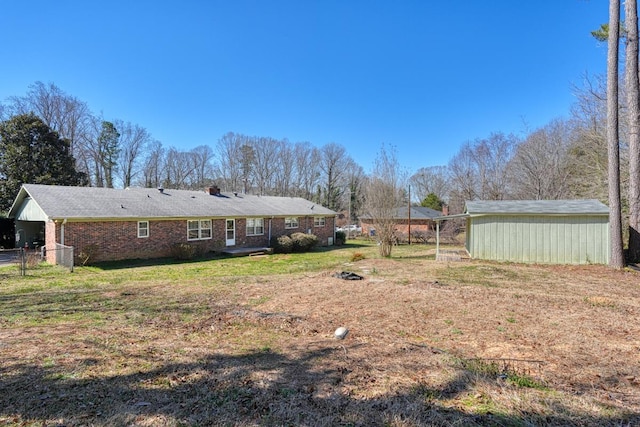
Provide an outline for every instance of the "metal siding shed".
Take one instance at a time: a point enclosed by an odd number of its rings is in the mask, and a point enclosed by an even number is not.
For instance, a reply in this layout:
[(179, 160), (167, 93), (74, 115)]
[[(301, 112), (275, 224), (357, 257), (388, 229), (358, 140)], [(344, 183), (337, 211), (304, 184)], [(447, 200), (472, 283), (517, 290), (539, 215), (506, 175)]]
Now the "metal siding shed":
[[(597, 200), (547, 200), (539, 201), (471, 201), (466, 203), (465, 210), (467, 217), (467, 249), (472, 258), (527, 263), (566, 264), (608, 263), (609, 251), (608, 207)], [(440, 216), (439, 220), (446, 219)]]

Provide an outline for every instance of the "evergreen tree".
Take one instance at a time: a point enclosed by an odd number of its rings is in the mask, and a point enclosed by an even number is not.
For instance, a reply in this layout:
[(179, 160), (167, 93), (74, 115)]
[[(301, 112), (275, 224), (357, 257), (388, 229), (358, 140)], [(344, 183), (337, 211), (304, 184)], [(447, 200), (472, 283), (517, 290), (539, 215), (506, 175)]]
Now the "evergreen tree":
[[(104, 176), (104, 184), (109, 188), (113, 188), (113, 180), (118, 164), (117, 162), (120, 151), (119, 142), (120, 134), (113, 123), (107, 121), (103, 121), (101, 131), (98, 137), (99, 160)], [(98, 186), (102, 186), (99, 181), (98, 182)]]
[(58, 133), (52, 130), (39, 118), (34, 113), (15, 116), (5, 121), (0, 123), (0, 211), (5, 212), (10, 208), (22, 184), (29, 183), (60, 185), (82, 185), (84, 175), (76, 171), (74, 159), (70, 152), (70, 145), (68, 141), (60, 138)]
[(635, 263), (640, 262), (640, 89), (639, 68), (638, 64), (639, 54), (637, 0), (625, 0), (626, 33), (627, 44), (626, 49), (626, 83), (629, 133), (629, 192), (628, 196), (629, 208), (629, 229), (628, 252), (628, 261)]
[(444, 203), (435, 193), (430, 193), (422, 200), (421, 205), (423, 207), (427, 207), (438, 211), (442, 210)]
[(613, 268), (624, 268), (621, 216), (620, 171), (618, 97), (618, 73), (620, 0), (610, 0), (609, 11), (609, 23), (607, 69), (607, 134), (608, 156), (608, 169), (610, 220), (610, 256), (609, 265)]

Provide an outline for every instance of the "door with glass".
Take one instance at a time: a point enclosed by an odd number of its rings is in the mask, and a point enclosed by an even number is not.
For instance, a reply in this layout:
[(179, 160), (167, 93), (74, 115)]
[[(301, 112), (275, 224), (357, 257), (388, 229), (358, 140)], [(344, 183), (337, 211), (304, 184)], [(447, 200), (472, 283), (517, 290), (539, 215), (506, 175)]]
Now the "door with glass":
[(235, 219), (227, 219), (226, 222), (226, 246), (235, 246)]

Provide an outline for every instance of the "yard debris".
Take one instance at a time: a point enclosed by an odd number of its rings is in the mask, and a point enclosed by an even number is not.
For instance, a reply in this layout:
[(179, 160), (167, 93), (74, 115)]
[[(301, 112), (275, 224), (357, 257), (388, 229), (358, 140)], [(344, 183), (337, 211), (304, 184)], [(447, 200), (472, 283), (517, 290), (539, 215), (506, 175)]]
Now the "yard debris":
[(332, 276), (334, 277), (346, 280), (362, 280), (365, 278), (364, 277), (352, 272), (343, 271), (339, 273), (336, 273)]
[(338, 339), (344, 339), (347, 335), (349, 331), (346, 327), (340, 327), (338, 328), (337, 328), (334, 334), (334, 336)]

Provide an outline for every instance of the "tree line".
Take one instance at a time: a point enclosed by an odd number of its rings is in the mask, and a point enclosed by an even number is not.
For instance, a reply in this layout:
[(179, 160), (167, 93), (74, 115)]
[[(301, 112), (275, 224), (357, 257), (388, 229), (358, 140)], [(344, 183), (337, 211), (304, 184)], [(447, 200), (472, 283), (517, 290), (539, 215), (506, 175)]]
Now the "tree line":
[[(39, 120), (69, 148), (57, 150), (72, 157), (76, 174), (56, 183), (109, 187), (143, 186), (182, 189), (201, 189), (215, 184), (225, 191), (234, 191), (254, 194), (303, 197), (337, 211), (350, 212), (352, 222), (367, 211), (367, 187), (374, 181), (379, 181), (381, 164), (391, 160), (393, 187), (398, 194), (391, 199), (398, 206), (409, 202), (437, 207), (448, 203), (450, 213), (461, 213), (466, 200), (541, 199), (595, 198), (607, 203), (609, 168), (607, 145), (607, 87), (605, 77), (584, 74), (582, 85), (572, 87), (576, 100), (566, 117), (557, 118), (536, 129), (527, 129), (518, 135), (497, 132), (463, 143), (446, 165), (420, 167), (417, 171), (407, 171), (398, 163), (393, 147), (382, 147), (377, 163), (369, 174), (348, 155), (344, 146), (332, 142), (319, 147), (308, 142), (295, 142), (263, 136), (251, 136), (230, 132), (212, 142), (186, 151), (166, 146), (141, 125), (94, 114), (86, 103), (60, 89), (54, 83), (34, 82), (24, 96), (13, 96), (0, 105), (0, 158), (0, 209), (6, 213), (22, 181), (50, 183), (35, 170), (20, 175), (14, 166), (24, 163), (24, 150), (17, 154), (7, 148), (12, 134), (3, 131), (21, 122)], [(624, 220), (628, 225), (629, 151), (628, 114), (626, 104), (620, 102), (620, 179)], [(34, 146), (32, 139), (25, 145)]]
[[(181, 189), (201, 189), (215, 184), (224, 190), (264, 195), (297, 196), (306, 198), (336, 210), (341, 210), (348, 202), (344, 197), (351, 197), (354, 215), (358, 212), (360, 187), (365, 172), (347, 153), (343, 145), (331, 143), (318, 147), (308, 142), (291, 142), (285, 139), (246, 135), (229, 132), (210, 145), (202, 145), (186, 151), (166, 146), (141, 125), (118, 119), (107, 119), (93, 113), (85, 102), (67, 93), (52, 83), (35, 82), (24, 96), (13, 96), (0, 106), (0, 211), (7, 212), (22, 182), (48, 183), (122, 188), (131, 186), (158, 187)], [(74, 177), (62, 176), (57, 180), (42, 175), (57, 175), (62, 172), (62, 167), (46, 173), (46, 164), (39, 163), (30, 168), (28, 151), (39, 145), (49, 145), (58, 147), (49, 155), (62, 158), (70, 155)], [(24, 131), (19, 135), (10, 130), (18, 127)], [(48, 139), (37, 134), (48, 134)]]

